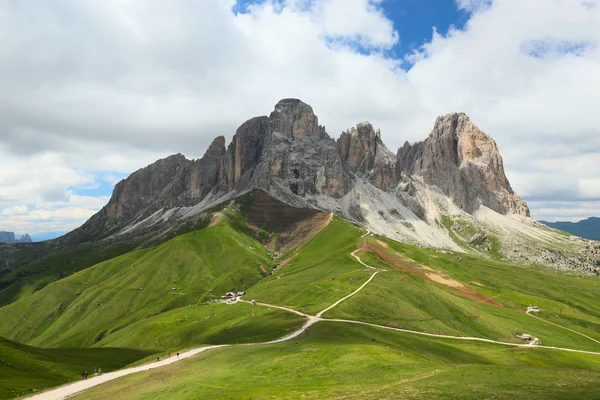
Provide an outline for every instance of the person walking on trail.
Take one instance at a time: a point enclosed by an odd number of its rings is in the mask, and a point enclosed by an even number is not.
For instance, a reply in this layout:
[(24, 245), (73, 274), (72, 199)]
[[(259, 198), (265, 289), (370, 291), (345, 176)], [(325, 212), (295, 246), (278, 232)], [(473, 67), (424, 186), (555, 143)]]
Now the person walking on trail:
[(169, 351), (168, 356), (169, 358), (171, 355)]
[(161, 361), (160, 360), (160, 356), (157, 356), (157, 362)]
[(82, 372), (81, 375), (83, 381), (85, 378), (85, 372)]
[(177, 357), (179, 357), (179, 352), (177, 352)]

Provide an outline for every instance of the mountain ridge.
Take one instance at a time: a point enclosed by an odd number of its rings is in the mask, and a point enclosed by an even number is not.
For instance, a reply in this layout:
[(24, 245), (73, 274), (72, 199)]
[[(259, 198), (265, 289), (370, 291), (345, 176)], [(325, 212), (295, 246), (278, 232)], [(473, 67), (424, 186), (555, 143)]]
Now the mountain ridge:
[[(249, 119), (240, 126), (228, 145), (223, 136), (217, 136), (199, 160), (189, 160), (180, 154), (169, 156), (135, 172), (117, 184), (108, 204), (79, 228), (60, 239), (61, 243), (68, 245), (106, 238), (116, 240), (124, 234), (131, 236), (139, 232), (165, 231), (206, 212), (209, 208), (255, 189), (263, 190), (277, 200), (297, 208), (312, 208), (341, 216), (376, 232), (397, 240), (434, 248), (445, 248), (520, 263), (598, 273), (597, 254), (584, 251), (587, 244), (572, 241), (531, 219), (528, 206), (513, 190), (504, 171), (503, 159), (493, 138), (481, 130), (463, 113), (451, 113), (437, 118), (430, 134), (422, 142), (406, 143), (394, 153), (385, 146), (381, 132), (365, 121), (343, 132), (336, 141), (327, 132), (310, 106), (297, 99), (283, 99), (277, 103), (270, 114)], [(481, 244), (474, 237), (485, 238)]]
[[(356, 176), (363, 177), (380, 190), (392, 190), (402, 183), (411, 184), (403, 175), (421, 175), (425, 184), (435, 184), (462, 209), (471, 214), (482, 204), (502, 214), (511, 213), (530, 216), (526, 205), (512, 190), (504, 173), (502, 159), (494, 140), (474, 126), (465, 114), (453, 113), (437, 119), (432, 132), (426, 140), (400, 148), (396, 155), (385, 146), (379, 130), (375, 131), (370, 123), (364, 122), (342, 133), (337, 142), (329, 136), (309, 105), (295, 99), (284, 99), (279, 102), (269, 117), (255, 117), (242, 124), (226, 149), (224, 136), (217, 137), (200, 160), (189, 160), (180, 154), (169, 156), (135, 172), (128, 178), (118, 183), (108, 204), (93, 219), (104, 219), (101, 223), (107, 231), (135, 217), (146, 218), (163, 207), (169, 208), (195, 205), (210, 196), (219, 197), (230, 191), (242, 191), (258, 187), (270, 192), (273, 186), (288, 187), (278, 197), (300, 196), (293, 203), (309, 203), (314, 207), (333, 211), (315, 201), (308, 201), (307, 197), (323, 195), (338, 199), (349, 193), (354, 186)], [(80, 229), (86, 231), (93, 223), (88, 222)], [(487, 156), (483, 163), (478, 160)]]
[(596, 217), (591, 217), (577, 222), (563, 221), (550, 222), (544, 221), (539, 222), (548, 226), (583, 238), (600, 241), (600, 218)]

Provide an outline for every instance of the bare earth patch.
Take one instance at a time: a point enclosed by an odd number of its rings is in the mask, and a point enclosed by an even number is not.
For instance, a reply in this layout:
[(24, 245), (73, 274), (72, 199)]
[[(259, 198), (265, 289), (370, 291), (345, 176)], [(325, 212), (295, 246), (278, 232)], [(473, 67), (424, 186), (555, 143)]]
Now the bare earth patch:
[(209, 225), (209, 227), (212, 227), (218, 224), (223, 219), (223, 215), (220, 213), (216, 213), (213, 217)]
[(502, 304), (495, 302), (493, 299), (483, 295), (471, 288), (466, 286), (460, 282), (449, 278), (445, 278), (434, 271), (431, 267), (420, 264), (397, 252), (391, 254), (382, 246), (376, 241), (368, 241), (365, 250), (373, 252), (380, 258), (386, 262), (393, 265), (402, 270), (425, 280), (429, 280), (443, 285), (448, 287), (450, 292), (459, 296), (472, 299), (479, 302), (483, 302), (503, 308)]
[(455, 280), (449, 278), (445, 278), (435, 273), (425, 273), (425, 274), (429, 279), (433, 281), (450, 287), (457, 288), (464, 288), (463, 284)]
[(381, 246), (386, 249), (388, 248), (388, 245), (386, 243), (379, 240), (377, 240), (377, 243)]

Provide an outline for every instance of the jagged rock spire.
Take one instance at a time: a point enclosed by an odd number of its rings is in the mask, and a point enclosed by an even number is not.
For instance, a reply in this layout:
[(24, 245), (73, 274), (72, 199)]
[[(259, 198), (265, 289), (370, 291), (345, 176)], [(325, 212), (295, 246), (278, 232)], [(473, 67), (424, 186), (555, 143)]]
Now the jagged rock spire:
[(502, 214), (511, 213), (529, 216), (529, 210), (525, 202), (515, 194), (505, 174), (502, 157), (494, 140), (472, 123), (465, 113), (452, 113), (438, 118), (428, 139), (411, 146), (407, 142), (397, 153), (397, 171), (399, 175), (403, 173), (422, 176), (425, 183), (436, 185), (462, 209), (470, 213), (476, 211), (482, 204)]

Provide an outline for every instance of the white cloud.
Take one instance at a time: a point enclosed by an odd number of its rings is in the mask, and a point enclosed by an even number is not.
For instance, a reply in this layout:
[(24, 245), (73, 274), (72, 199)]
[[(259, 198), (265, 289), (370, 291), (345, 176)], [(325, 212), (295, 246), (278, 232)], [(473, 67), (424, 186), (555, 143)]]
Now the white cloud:
[[(361, 0), (268, 0), (251, 6), (246, 14), (233, 14), (234, 0), (155, 2), (151, 8), (141, 0), (3, 2), (0, 6), (0, 135), (0, 159), (9, 167), (0, 169), (0, 208), (28, 205), (30, 210), (70, 209), (71, 216), (86, 219), (77, 209), (97, 210), (97, 204), (80, 206), (68, 188), (98, 185), (98, 170), (127, 173), (177, 151), (198, 158), (215, 135), (224, 134), (230, 139), (237, 126), (250, 117), (267, 114), (281, 97), (298, 97), (311, 104), (333, 137), (361, 120), (369, 120), (381, 129), (385, 142), (394, 150), (405, 142), (426, 138), (436, 116), (453, 111), (466, 111), (475, 123), (497, 139), (515, 189), (533, 200), (558, 195), (583, 202), (596, 193), (600, 173), (594, 161), (600, 158), (600, 131), (596, 109), (600, 101), (600, 1), (567, 0), (461, 0), (457, 3), (472, 14), (463, 31), (454, 30), (445, 35), (435, 33), (429, 43), (409, 58), (414, 64), (386, 57), (383, 52), (399, 40), (396, 30), (383, 11), (386, 2)], [(592, 202), (582, 209), (600, 214), (600, 204)]]
[(27, 214), (29, 210), (27, 206), (13, 206), (3, 209), (2, 209), (0, 214), (4, 216), (21, 215), (25, 215)]
[(462, 9), (469, 11), (479, 11), (484, 8), (488, 7), (492, 4), (492, 0), (456, 0), (457, 5)]

